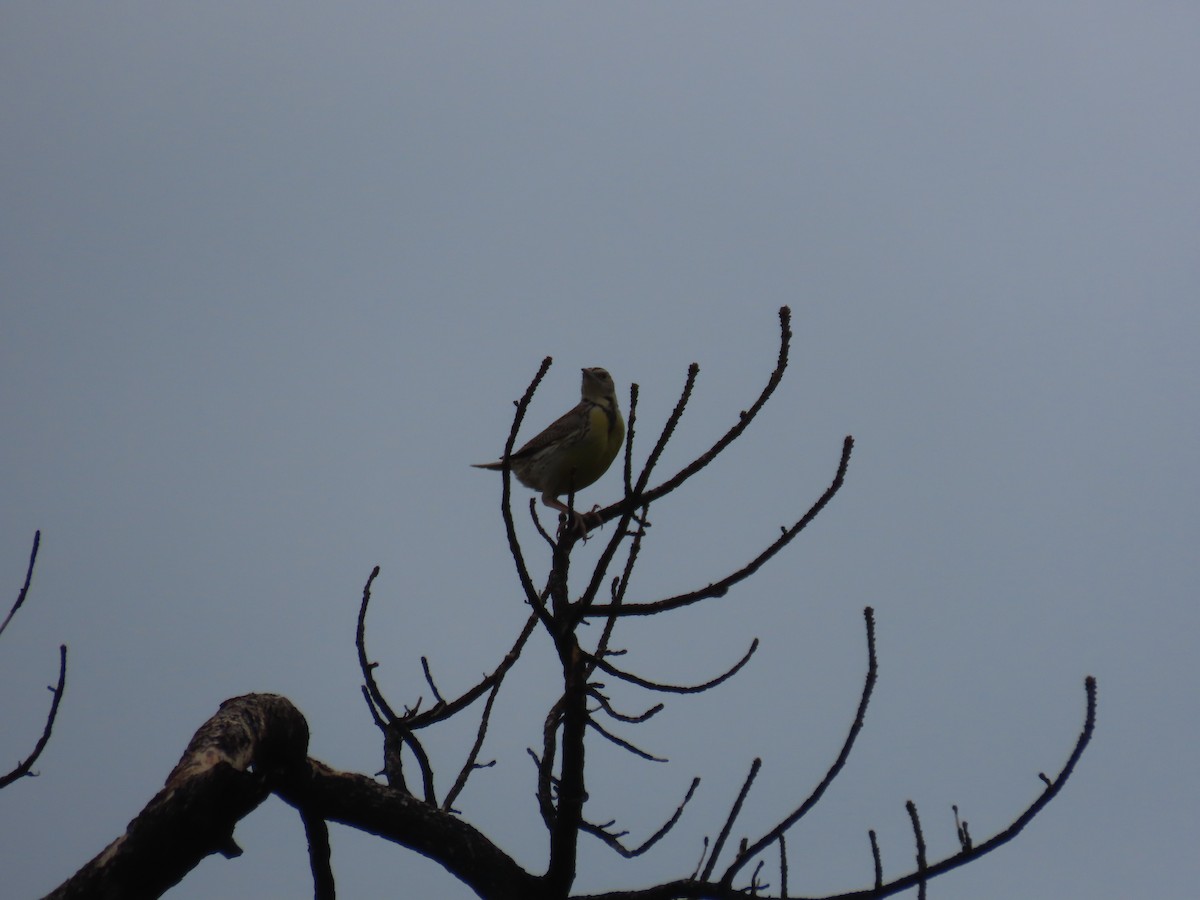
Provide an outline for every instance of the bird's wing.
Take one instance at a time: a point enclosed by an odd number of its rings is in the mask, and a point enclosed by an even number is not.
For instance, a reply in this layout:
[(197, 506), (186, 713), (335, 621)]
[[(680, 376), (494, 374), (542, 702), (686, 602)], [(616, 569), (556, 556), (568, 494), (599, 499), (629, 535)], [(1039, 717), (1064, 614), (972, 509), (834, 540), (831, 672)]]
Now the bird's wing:
[(587, 411), (593, 404), (588, 401), (581, 401), (578, 405), (563, 415), (512, 454), (511, 459), (520, 459), (532, 456), (587, 426), (588, 420)]

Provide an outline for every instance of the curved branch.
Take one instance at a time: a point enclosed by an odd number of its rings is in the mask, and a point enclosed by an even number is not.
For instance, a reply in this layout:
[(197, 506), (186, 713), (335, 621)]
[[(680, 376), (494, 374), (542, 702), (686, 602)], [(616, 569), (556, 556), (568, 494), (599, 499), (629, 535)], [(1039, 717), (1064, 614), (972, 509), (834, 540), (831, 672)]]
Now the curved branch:
[(597, 701), (601, 710), (615, 720), (629, 724), (639, 724), (647, 721), (665, 708), (664, 704), (660, 703), (656, 704), (639, 714), (630, 714), (622, 713), (615, 708), (610, 701), (599, 689), (603, 684), (590, 684), (588, 688), (588, 695)]
[(230, 859), (242, 853), (231, 837), (235, 824), (267, 798), (272, 783), (284, 772), (303, 763), (309, 738), (307, 722), (291, 703), (278, 695), (260, 694), (231, 698), (196, 732), (165, 785), (129, 825), (125, 833), (48, 896), (54, 900), (84, 897), (157, 897), (179, 881), (204, 858), (218, 852)]
[(1006, 828), (985, 841), (917, 871), (892, 881), (875, 890), (834, 895), (823, 900), (874, 900), (900, 893), (934, 877), (969, 863), (1015, 838), (1044, 807), (1058, 794), (1069, 778), (1094, 732), (1096, 708), (1096, 679), (1089, 675), (1085, 680), (1087, 703), (1084, 726), (1068, 759), (1056, 778), (1052, 780), (1043, 776), (1046, 787), (1034, 802)]
[(709, 464), (731, 443), (745, 431), (780, 383), (788, 363), (789, 348), (792, 335), (790, 324), (790, 307), (784, 306), (779, 309), (780, 329), (780, 345), (776, 366), (759, 396), (749, 409), (741, 413), (738, 423), (729, 429), (710, 449), (665, 482), (643, 493), (644, 485), (639, 485), (634, 497), (625, 499), (596, 513), (605, 522), (621, 513), (623, 507), (632, 503), (633, 507), (652, 502), (668, 494)]
[(425, 712), (408, 717), (408, 726), (415, 731), (445, 720), (455, 715), (473, 703), (487, 692), (497, 687), (518, 659), (525, 643), (531, 635), (538, 618), (535, 613), (530, 615), (514, 643), (495, 670), (455, 699), (438, 703)]
[(593, 717), (589, 716), (586, 721), (587, 726), (591, 727), (603, 737), (615, 745), (638, 757), (648, 761), (662, 763), (669, 761), (665, 758), (656, 756), (639, 748), (628, 741), (619, 737), (598, 724)]
[(674, 685), (650, 681), (619, 669), (604, 660), (592, 657), (592, 661), (596, 667), (615, 677), (652, 691), (683, 694), (698, 693), (714, 688), (732, 677), (745, 666), (758, 648), (760, 642), (755, 638), (747, 651), (740, 660), (724, 673), (709, 681), (696, 685)]
[[(790, 309), (784, 305), (779, 311), (781, 334), (777, 364), (760, 395), (747, 411), (741, 412), (738, 422), (706, 452), (658, 487), (646, 490), (650, 475), (677, 425), (690, 398), (699, 369), (696, 363), (690, 364), (684, 389), (644, 467), (635, 486), (630, 491), (628, 474), (626, 478), (626, 496), (617, 503), (591, 514), (590, 519), (603, 523), (620, 516), (620, 524), (596, 565), (592, 579), (582, 595), (579, 604), (582, 614), (590, 615), (600, 585), (622, 536), (634, 511), (640, 507), (646, 508), (657, 499), (671, 492), (708, 465), (730, 444), (740, 436), (754, 419), (778, 386), (786, 369), (791, 336)], [(630, 464), (631, 441), (627, 437), (627, 470)]]
[(876, 682), (878, 669), (875, 645), (875, 627), (873, 609), (867, 606), (863, 612), (866, 624), (868, 657), (868, 669), (856, 715), (838, 756), (820, 783), (797, 809), (759, 839), (739, 853), (720, 881), (726, 885), (730, 885), (737, 872), (750, 860), (779, 838), (806, 814), (818, 802), (825, 791), (842, 769), (846, 762), (864, 722), (866, 710)]
[(60, 645), (60, 663), (58, 680), (55, 687), (50, 688), (53, 697), (42, 733), (29, 756), (8, 773), (0, 777), (0, 789), (31, 773), (32, 767), (44, 750), (51, 736), (65, 688), (67, 653), (67, 645)]
[(587, 616), (615, 615), (622, 616), (651, 615), (685, 606), (706, 599), (722, 596), (728, 592), (729, 588), (751, 576), (764, 564), (792, 541), (823, 509), (843, 485), (854, 443), (853, 436), (847, 436), (844, 440), (838, 469), (832, 482), (822, 495), (800, 519), (747, 565), (722, 579), (695, 591), (656, 601), (637, 604), (624, 604), (619, 607), (611, 604), (593, 605), (582, 613)]
[(356, 629), (356, 645), (357, 655), (369, 700), (382, 716), (384, 721), (393, 722), (399, 718), (383, 696), (374, 678), (374, 669), (379, 665), (368, 660), (365, 648), (365, 623), (367, 610), (371, 596), (371, 586), (380, 573), (380, 568), (377, 564), (372, 570), (363, 588)]
[(511, 456), (518, 432), (534, 393), (553, 362), (552, 357), (546, 356), (521, 399), (517, 403), (514, 418), (501, 460), (502, 491), (501, 510), (511, 554), (517, 569), (518, 578), (527, 601), (549, 629), (550, 623), (548, 614), (539, 601), (539, 593), (534, 586), (526, 564), (516, 532), (511, 506)]
[(926, 900), (927, 880), (924, 876), (927, 866), (926, 845), (919, 817), (915, 804), (911, 799), (906, 802), (906, 808), (913, 828), (916, 851), (916, 871), (921, 877), (918, 883), (918, 900)]
[(663, 838), (675, 825), (681, 817), (685, 807), (692, 798), (700, 782), (700, 778), (694, 777), (683, 799), (674, 812), (670, 819), (644, 842), (636, 847), (627, 849), (618, 839), (628, 832), (612, 835), (601, 827), (585, 821), (581, 825), (581, 830), (599, 838), (624, 858), (633, 858), (644, 854)]

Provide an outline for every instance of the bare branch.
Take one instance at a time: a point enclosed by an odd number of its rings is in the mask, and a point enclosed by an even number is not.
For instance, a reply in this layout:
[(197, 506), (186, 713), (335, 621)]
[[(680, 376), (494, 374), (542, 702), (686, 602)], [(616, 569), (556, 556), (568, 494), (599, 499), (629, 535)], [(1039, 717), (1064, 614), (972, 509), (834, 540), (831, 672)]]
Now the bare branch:
[(67, 653), (67, 645), (60, 645), (60, 661), (59, 674), (56, 686), (48, 688), (52, 693), (52, 701), (47, 716), (43, 731), (30, 755), (7, 774), (0, 776), (0, 790), (22, 777), (33, 774), (32, 767), (44, 750), (51, 736), (65, 688)]
[(518, 578), (528, 602), (546, 626), (550, 627), (548, 615), (539, 601), (539, 593), (534, 587), (516, 533), (511, 507), (511, 456), (518, 432), (534, 393), (553, 362), (552, 357), (546, 356), (523, 396), (517, 403), (514, 418), (502, 457), (502, 491), (501, 510), (511, 554), (517, 569)]
[(634, 755), (651, 762), (668, 762), (665, 758), (655, 756), (637, 747), (631, 743), (615, 735), (596, 722), (594, 718), (589, 716), (587, 720), (588, 725), (609, 741)]
[(968, 824), (966, 820), (960, 819), (958, 805), (952, 805), (952, 809), (954, 816), (957, 836), (962, 850), (970, 850), (972, 846), (972, 840), (970, 836)]
[(918, 900), (925, 900), (926, 896), (927, 880), (924, 876), (927, 868), (926, 849), (925, 841), (915, 803), (911, 799), (906, 802), (906, 809), (909, 815), (913, 829), (916, 848), (916, 871), (920, 878), (918, 882)]
[(780, 896), (781, 900), (787, 900), (788, 896), (788, 869), (786, 843), (785, 835), (781, 835), (778, 842), (779, 846), (780, 860), (779, 864), (781, 881)]
[(0, 634), (2, 634), (17, 611), (21, 608), (27, 596), (40, 545), (40, 528), (35, 533), (26, 573), (23, 585), (14, 604), (0, 626)]
[(476, 828), (444, 810), (415, 800), (410, 796), (359, 774), (340, 772), (310, 758), (302, 768), (288, 773), (275, 792), (289, 804), (326, 820), (340, 823), (399, 844), (438, 862), (457, 878), (482, 896), (543, 897), (537, 877), (529, 874)]
[(737, 857), (721, 879), (723, 884), (730, 885), (737, 872), (752, 858), (760, 853), (795, 824), (818, 802), (825, 791), (842, 769), (846, 762), (864, 722), (866, 710), (877, 678), (877, 662), (875, 646), (875, 627), (873, 609), (867, 606), (863, 612), (866, 625), (868, 658), (868, 670), (856, 715), (838, 756), (822, 780), (808, 797), (796, 810)]
[(231, 837), (235, 824), (268, 796), (271, 784), (285, 772), (304, 763), (308, 740), (307, 722), (291, 703), (278, 695), (258, 694), (229, 699), (194, 735), (178, 764), (167, 778), (166, 785), (132, 821), (124, 834), (51, 894), (49, 898), (90, 897), (157, 897), (174, 885), (207, 856), (218, 852), (230, 859), (242, 853)]
[(612, 605), (595, 604), (583, 612), (587, 616), (615, 615), (620, 616), (651, 615), (692, 604), (701, 600), (722, 596), (728, 592), (729, 588), (751, 576), (765, 563), (791, 542), (824, 508), (843, 485), (854, 443), (852, 435), (844, 439), (840, 461), (835, 477), (824, 493), (794, 525), (782, 531), (780, 537), (748, 564), (742, 568), (720, 580), (694, 591), (657, 601), (635, 604), (625, 604), (618, 608)]
[(755, 638), (744, 656), (731, 668), (724, 673), (709, 681), (696, 685), (674, 685), (651, 681), (621, 670), (604, 660), (592, 657), (593, 665), (612, 676), (652, 691), (683, 694), (698, 693), (712, 689), (735, 675), (747, 663), (758, 648), (760, 642)]
[(481, 717), (475, 741), (458, 776), (443, 803), (443, 808), (448, 811), (453, 810), (453, 803), (464, 788), (470, 775), (478, 766), (476, 762), (485, 737), (496, 697), (503, 680), (497, 679), (488, 695)]
[(420, 660), (422, 668), (426, 681), (429, 686), (437, 704), (444, 706), (445, 702), (433, 679), (427, 657), (421, 655)]
[(312, 872), (314, 887), (314, 900), (333, 900), (336, 896), (335, 882), (331, 866), (331, 850), (328, 827), (325, 820), (305, 808), (300, 810), (301, 819), (305, 829), (309, 850), (310, 867)]
[(408, 726), (415, 731), (450, 718), (469, 706), (503, 680), (507, 673), (519, 658), (524, 645), (531, 635), (538, 619), (537, 613), (533, 613), (527, 620), (512, 646), (495, 670), (487, 675), (457, 698), (447, 702), (440, 702), (425, 712), (409, 717)]
[(637, 406), (639, 394), (639, 385), (635, 383), (630, 383), (630, 397), (629, 410), (626, 420), (626, 436), (624, 457), (623, 476), (624, 493), (627, 498), (632, 492), (632, 454), (637, 416)]
[(876, 833), (872, 828), (868, 833), (872, 851), (874, 874), (874, 886), (876, 891), (881, 889), (883, 882), (882, 864), (881, 855)]
[[(724, 825), (713, 847), (701, 877), (705, 882), (709, 878), (747, 795), (761, 767), (761, 758), (755, 758), (752, 763), (751, 768), (735, 801)], [(729, 879), (727, 875), (723, 882), (727, 883)]]
[(629, 714), (621, 713), (613, 707), (610, 700), (598, 689), (603, 686), (599, 684), (591, 684), (588, 689), (588, 694), (599, 703), (601, 709), (608, 715), (615, 720), (630, 724), (639, 724), (648, 720), (664, 709), (664, 704), (658, 703), (639, 714)]
[[(700, 782), (699, 777), (694, 777), (683, 799), (674, 812), (669, 820), (644, 842), (635, 848), (626, 848), (617, 841), (613, 842), (605, 841), (624, 858), (631, 858), (639, 856), (645, 853), (661, 840), (677, 823), (681, 817), (685, 807), (691, 800)], [(588, 827), (584, 828), (588, 833), (597, 834)]]
[(383, 696), (374, 678), (374, 668), (378, 665), (368, 661), (365, 646), (365, 623), (367, 610), (371, 596), (371, 586), (380, 573), (380, 568), (377, 564), (372, 570), (363, 588), (356, 629), (356, 645), (358, 660), (370, 702), (386, 722), (393, 722), (399, 718)]
[(596, 514), (606, 521), (620, 514), (621, 506), (631, 503), (636, 506), (652, 502), (671, 492), (714, 460), (725, 448), (742, 434), (754, 419), (778, 386), (787, 367), (790, 342), (792, 335), (790, 327), (790, 309), (786, 305), (779, 310), (781, 334), (780, 347), (776, 366), (759, 396), (749, 409), (740, 414), (738, 423), (729, 429), (710, 449), (665, 482), (647, 491), (642, 483), (635, 491), (635, 496), (612, 505)]

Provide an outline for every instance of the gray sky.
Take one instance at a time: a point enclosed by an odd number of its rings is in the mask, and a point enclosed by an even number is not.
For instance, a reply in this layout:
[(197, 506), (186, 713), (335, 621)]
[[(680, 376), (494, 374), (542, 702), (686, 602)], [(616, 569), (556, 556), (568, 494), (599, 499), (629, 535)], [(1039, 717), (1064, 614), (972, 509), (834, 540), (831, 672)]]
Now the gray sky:
[[(662, 472), (706, 447), (752, 400), (773, 364), (780, 304), (794, 310), (793, 364), (771, 407), (728, 457), (658, 509), (634, 590), (644, 600), (705, 583), (746, 561), (825, 489), (845, 433), (859, 441), (845, 490), (798, 543), (726, 599), (617, 632), (640, 674), (675, 682), (711, 678), (759, 635), (765, 646), (741, 678), (706, 696), (681, 700), (629, 738), (673, 764), (645, 764), (594, 744), (590, 812), (644, 837), (668, 815), (694, 774), (704, 779), (691, 812), (652, 858), (628, 867), (587, 843), (580, 887), (634, 886), (689, 872), (757, 754), (765, 764), (738, 833), (759, 833), (807, 793), (837, 753), (865, 671), (861, 607), (877, 608), (881, 680), (855, 755), (822, 804), (790, 838), (793, 891), (865, 888), (872, 877), (866, 829), (878, 829), (889, 874), (913, 858), (904, 800), (919, 804), (932, 857), (954, 850), (953, 802), (979, 840), (1009, 823), (1062, 763), (1082, 723), (1084, 675), (1100, 679), (1097, 737), (1062, 796), (1014, 843), (932, 888), (954, 898), (1187, 896), (1200, 876), (1196, 646), (1200, 145), (1200, 9), (1191, 3), (817, 4), (55, 4), (7, 2), (0, 14), (0, 365), (0, 573), (14, 598), (35, 528), (44, 542), (31, 600), (0, 641), (1, 758), (16, 762), (39, 733), (61, 641), (71, 647), (67, 697), (40, 772), (0, 794), (0, 862), (13, 897), (45, 893), (114, 838), (161, 784), (194, 730), (227, 697), (255, 690), (285, 693), (310, 719), (313, 755), (346, 770), (378, 770), (381, 744), (359, 697), (353, 642), (357, 597), (373, 564), (382, 565), (368, 636), (384, 687), (398, 705), (422, 696), (421, 653), (450, 693), (495, 664), (525, 615), (498, 519), (499, 479), (466, 467), (500, 451), (516, 399), (545, 354), (556, 360), (530, 413), (527, 435), (576, 401), (579, 366), (600, 364), (641, 389), (642, 455), (695, 360), (701, 381)], [(458, 806), (533, 869), (545, 861), (528, 757), (550, 697), (555, 662), (540, 644), (514, 673), (484, 753), (499, 764), (477, 776)], [(300, 822), (273, 800), (238, 827), (244, 858), (207, 861), (170, 896), (302, 896), (310, 890)], [(402, 849), (335, 827), (334, 864), (343, 897), (468, 895), (438, 868)], [(465, 723), (431, 742), (445, 789), (473, 727)], [(608, 503), (619, 489), (611, 473), (581, 499)], [(616, 692), (630, 711), (656, 699)]]

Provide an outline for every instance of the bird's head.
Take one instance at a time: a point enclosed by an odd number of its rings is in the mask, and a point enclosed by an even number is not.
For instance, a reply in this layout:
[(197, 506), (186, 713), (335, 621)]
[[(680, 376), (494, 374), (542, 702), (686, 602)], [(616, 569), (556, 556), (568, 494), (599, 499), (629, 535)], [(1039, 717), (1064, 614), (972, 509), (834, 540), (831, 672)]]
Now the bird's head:
[(582, 368), (582, 384), (581, 391), (583, 399), (594, 402), (599, 402), (606, 399), (615, 402), (615, 384), (609, 372), (603, 368), (598, 367)]

